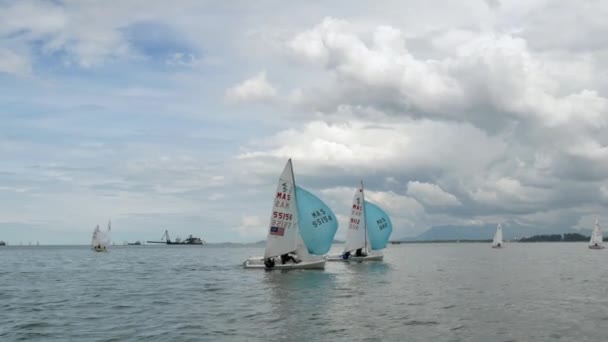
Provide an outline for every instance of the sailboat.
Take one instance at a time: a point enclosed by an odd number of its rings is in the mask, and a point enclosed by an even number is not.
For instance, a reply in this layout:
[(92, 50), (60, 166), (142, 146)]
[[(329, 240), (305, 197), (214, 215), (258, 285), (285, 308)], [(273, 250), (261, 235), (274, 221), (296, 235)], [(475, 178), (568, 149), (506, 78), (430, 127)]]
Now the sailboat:
[(100, 229), (98, 224), (94, 230), (93, 235), (91, 243), (91, 247), (94, 251), (99, 252), (104, 252), (108, 251), (108, 247), (110, 239), (111, 223), (109, 220), (108, 224), (107, 231), (103, 233)]
[(264, 256), (247, 258), (243, 263), (244, 268), (275, 269), (323, 269), (326, 261), (322, 256), (329, 251), (338, 226), (336, 217), (329, 207), (313, 194), (295, 184), (292, 162), (289, 158), (279, 179), (276, 192), (274, 194), (273, 205), (267, 237)]
[(599, 221), (596, 217), (595, 223), (591, 237), (589, 245), (590, 250), (591, 249), (602, 249), (604, 248), (603, 243), (603, 238), (600, 225), (599, 226)]
[(380, 261), (384, 259), (381, 250), (385, 248), (392, 231), (392, 223), (389, 216), (378, 206), (365, 200), (363, 186), (363, 182), (361, 182), (360, 188), (356, 190), (351, 209), (351, 213), (345, 246), (342, 254), (338, 255), (332, 255), (325, 257), (329, 261)]
[(502, 227), (500, 223), (497, 226), (497, 227), (493, 240), (492, 244), (492, 248), (502, 248), (504, 244), (503, 240)]

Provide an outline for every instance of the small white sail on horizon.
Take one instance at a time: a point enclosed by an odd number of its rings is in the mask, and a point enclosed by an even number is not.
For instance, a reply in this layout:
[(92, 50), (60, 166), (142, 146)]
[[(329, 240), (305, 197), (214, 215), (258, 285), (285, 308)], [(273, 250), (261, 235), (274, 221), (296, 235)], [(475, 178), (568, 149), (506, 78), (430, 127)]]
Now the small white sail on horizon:
[(499, 248), (503, 247), (504, 244), (503, 239), (502, 227), (500, 223), (497, 226), (496, 232), (495, 233), (492, 244), (492, 248)]
[(603, 243), (603, 238), (602, 234), (601, 227), (599, 224), (599, 220), (600, 219), (596, 218), (593, 230), (591, 236), (589, 244), (589, 248), (592, 249), (602, 249), (604, 248)]
[(92, 238), (91, 245), (92, 249), (98, 252), (103, 252), (107, 251), (110, 242), (111, 222), (109, 220), (108, 224), (107, 231), (102, 231), (98, 225), (95, 227)]

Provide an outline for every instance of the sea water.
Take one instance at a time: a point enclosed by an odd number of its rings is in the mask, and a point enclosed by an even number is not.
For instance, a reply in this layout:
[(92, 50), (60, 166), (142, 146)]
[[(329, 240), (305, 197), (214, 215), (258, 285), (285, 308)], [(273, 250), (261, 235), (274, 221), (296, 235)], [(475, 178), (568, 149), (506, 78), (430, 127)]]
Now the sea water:
[(584, 243), (507, 244), (505, 249), (491, 249), (488, 244), (462, 243), (457, 244), (411, 244), (391, 245), (386, 249), (384, 262), (352, 263), (327, 263), (326, 270), (263, 271), (242, 269), (241, 262), (248, 256), (263, 255), (263, 246), (113, 246), (109, 253), (97, 253), (83, 247), (0, 247), (0, 341), (404, 341), (608, 341), (608, 250), (589, 250)]

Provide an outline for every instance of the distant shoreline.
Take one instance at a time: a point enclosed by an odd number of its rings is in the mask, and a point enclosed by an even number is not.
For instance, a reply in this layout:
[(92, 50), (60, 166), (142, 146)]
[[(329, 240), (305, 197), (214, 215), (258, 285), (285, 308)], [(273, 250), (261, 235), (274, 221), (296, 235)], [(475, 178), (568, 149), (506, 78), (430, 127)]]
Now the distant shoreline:
[[(492, 239), (452, 239), (448, 240), (401, 240), (389, 241), (388, 243), (393, 245), (404, 244), (423, 244), (446, 243), (491, 243)], [(528, 238), (524, 238), (504, 241), (508, 243), (525, 243), (548, 242), (588, 242), (589, 237), (582, 236), (568, 239), (556, 239), (554, 234), (551, 239), (544, 238), (547, 236), (533, 236)], [(238, 242), (209, 242), (204, 245), (194, 245), (191, 247), (218, 246), (228, 246), (243, 247), (264, 245), (266, 241), (259, 241), (255, 242), (242, 243)], [(88, 247), (88, 244), (49, 244), (31, 245), (7, 244), (0, 247), (25, 247), (32, 248), (44, 246), (51, 246), (84, 247)], [(133, 246), (122, 244), (115, 244), (110, 247), (133, 247), (135, 248), (147, 246), (168, 246), (163, 244), (144, 244), (137, 246)], [(334, 244), (344, 244), (344, 241), (334, 241)]]

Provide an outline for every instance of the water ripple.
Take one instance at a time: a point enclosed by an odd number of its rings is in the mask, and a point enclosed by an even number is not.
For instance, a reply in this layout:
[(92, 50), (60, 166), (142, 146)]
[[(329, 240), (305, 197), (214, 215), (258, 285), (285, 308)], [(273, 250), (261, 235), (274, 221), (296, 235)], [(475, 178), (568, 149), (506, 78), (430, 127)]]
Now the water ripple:
[(203, 340), (300, 341), (330, 340), (335, 341), (486, 341), (571, 340), (604, 341), (602, 329), (608, 317), (602, 270), (605, 264), (602, 253), (590, 253), (584, 244), (556, 244), (512, 245), (498, 255), (485, 245), (460, 243), (452, 245), (398, 245), (387, 249), (384, 263), (329, 263), (325, 271), (264, 272), (243, 270), (239, 263), (247, 257), (262, 253), (261, 248), (221, 248), (210, 246), (199, 248), (159, 246), (115, 247), (109, 253), (97, 254), (83, 247), (4, 248), (0, 260), (0, 341), (199, 341)]

